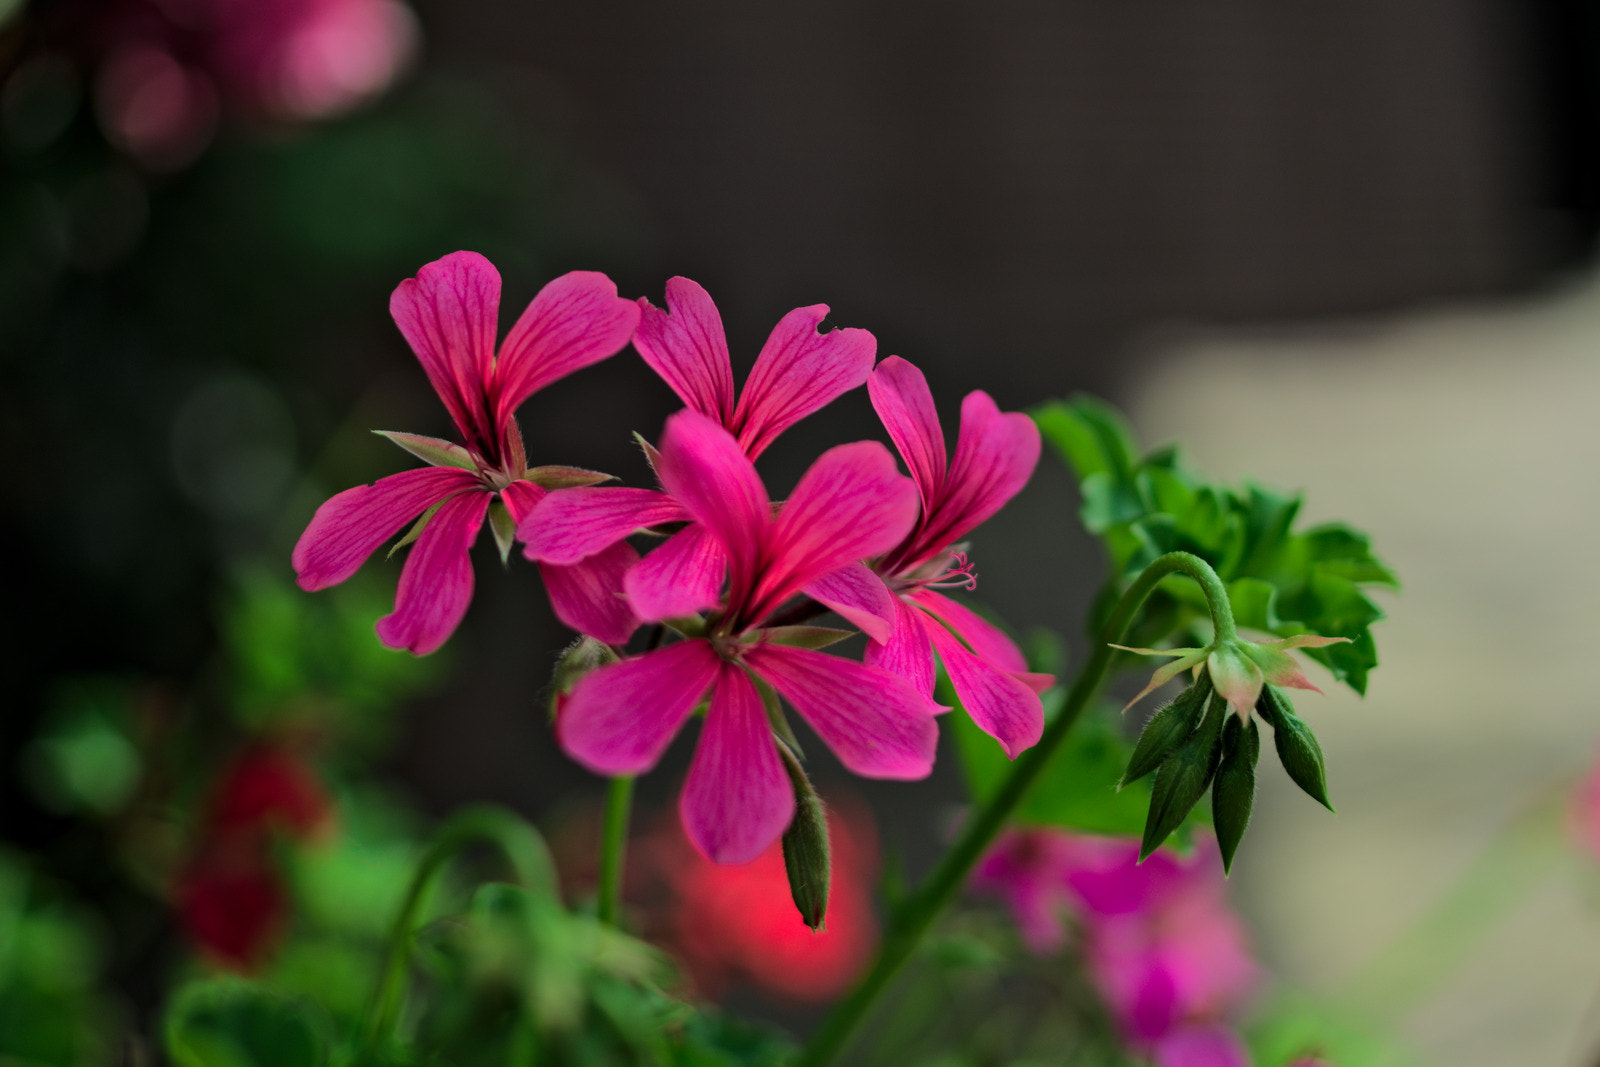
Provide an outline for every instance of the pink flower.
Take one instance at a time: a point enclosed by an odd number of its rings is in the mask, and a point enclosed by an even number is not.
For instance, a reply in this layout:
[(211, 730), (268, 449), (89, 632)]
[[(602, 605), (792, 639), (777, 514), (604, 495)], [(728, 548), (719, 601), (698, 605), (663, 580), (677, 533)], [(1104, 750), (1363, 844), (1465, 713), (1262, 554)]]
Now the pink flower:
[(934, 590), (958, 584), (971, 588), (977, 583), (964, 552), (952, 550), (959, 540), (995, 513), (1027, 483), (1040, 455), (1040, 435), (1033, 421), (1023, 413), (1001, 413), (989, 395), (975, 390), (963, 400), (960, 432), (953, 460), (947, 461), (946, 446), (931, 394), (920, 370), (904, 359), (892, 356), (878, 365), (867, 381), (871, 400), (917, 485), (921, 503), (920, 520), (908, 536), (872, 567), (896, 596), (894, 626), (887, 638), (873, 633), (864, 661), (905, 677), (926, 694), (934, 692), (936, 651), (964, 707), (981, 728), (997, 739), (1012, 758), (1038, 741), (1044, 724), (1040, 695), (1054, 680), (1051, 675), (1029, 673), (1021, 653), (1005, 634), (974, 612)]
[(1247, 1050), (1237, 1036), (1228, 1028), (1215, 1025), (1182, 1028), (1163, 1038), (1152, 1049), (1153, 1067), (1250, 1067), (1250, 1058)]
[(1077, 836), (1054, 830), (1019, 830), (1003, 838), (980, 867), (976, 884), (999, 892), (1010, 902), (1026, 941), (1037, 951), (1058, 947), (1064, 939), (1063, 912), (1075, 913), (1082, 924), (1085, 957), (1091, 976), (1131, 1045), (1148, 1050), (1188, 1027), (1214, 1023), (1232, 1016), (1257, 984), (1258, 972), (1242, 925), (1225, 903), (1219, 859), (1213, 849), (1198, 849), (1186, 860), (1165, 849), (1138, 864), (1138, 842)]
[[(736, 438), (744, 454), (753, 462), (781, 432), (867, 380), (876, 349), (872, 334), (862, 329), (817, 330), (829, 308), (820, 304), (791, 310), (771, 332), (736, 402), (732, 369), (720, 315), (706, 291), (690, 279), (676, 277), (668, 281), (666, 312), (640, 298), (641, 317), (633, 346), (690, 409), (721, 425)], [(607, 549), (639, 530), (690, 519), (690, 514), (666, 493), (637, 488), (577, 488), (549, 495), (517, 531), (529, 559), (564, 565), (576, 563)], [(636, 613), (645, 620), (691, 615), (716, 605), (727, 563), (717, 539), (692, 521), (655, 550), (627, 577), (626, 590)]]
[[(423, 520), (405, 541), (415, 540), (401, 574), (394, 612), (378, 621), (377, 632), (386, 645), (424, 655), (438, 648), (457, 627), (472, 597), (473, 575), (468, 550), (488, 517), (505, 556), (513, 527), (552, 486), (606, 478), (570, 468), (528, 467), (514, 412), (530, 395), (564, 376), (616, 353), (626, 344), (637, 321), (637, 310), (602, 273), (573, 271), (544, 286), (495, 352), (500, 276), (493, 266), (477, 252), (456, 252), (430, 264), (394, 290), (390, 309), (461, 435), (462, 444), (409, 434), (385, 433), (392, 441), (431, 464), (344, 491), (322, 504), (294, 549), (293, 562), (301, 587), (311, 592), (346, 580), (384, 542), (421, 513)], [(624, 642), (638, 622), (614, 594), (636, 556), (625, 544), (576, 566), (541, 568), (555, 611), (564, 623), (607, 641)]]
[(677, 731), (709, 693), (705, 722), (679, 806), (685, 828), (695, 845), (717, 862), (743, 862), (755, 858), (783, 832), (796, 804), (756, 681), (767, 684), (790, 703), (850, 770), (869, 777), (911, 779), (928, 775), (935, 754), (937, 706), (894, 674), (784, 643), (784, 630), (760, 628), (771, 613), (820, 577), (898, 544), (915, 519), (915, 490), (880, 444), (864, 441), (832, 448), (814, 463), (776, 514), (753, 465), (730, 432), (692, 409), (669, 418), (657, 467), (664, 487), (717, 544), (728, 560), (729, 590), (724, 609), (708, 621), (706, 634), (595, 670), (579, 679), (558, 715), (557, 736), (570, 756), (599, 774), (635, 775), (654, 766)]
[(1600, 760), (1597, 760), (1579, 787), (1572, 800), (1569, 823), (1572, 835), (1580, 846), (1593, 858), (1600, 859)]

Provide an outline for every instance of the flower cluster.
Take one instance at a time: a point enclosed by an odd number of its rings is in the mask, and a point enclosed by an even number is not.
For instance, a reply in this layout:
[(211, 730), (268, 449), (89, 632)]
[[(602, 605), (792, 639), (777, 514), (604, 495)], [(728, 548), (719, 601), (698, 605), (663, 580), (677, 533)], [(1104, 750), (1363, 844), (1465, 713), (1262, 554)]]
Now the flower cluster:
[[(563, 623), (610, 648), (606, 663), (577, 677), (559, 703), (558, 738), (570, 756), (600, 774), (634, 775), (653, 767), (677, 732), (699, 711), (705, 719), (679, 810), (692, 842), (719, 863), (751, 861), (783, 833), (795, 810), (795, 787), (786, 766), (799, 754), (778, 699), (786, 701), (852, 772), (872, 777), (910, 780), (930, 773), (936, 745), (935, 661), (974, 720), (1013, 757), (1039, 739), (1044, 719), (1039, 695), (1052, 678), (1028, 672), (1018, 648), (998, 628), (938, 589), (975, 584), (962, 540), (1023, 487), (1040, 456), (1040, 435), (1027, 415), (1003, 412), (981, 391), (965, 397), (954, 455), (949, 456), (928, 384), (913, 364), (893, 356), (874, 366), (876, 341), (862, 329), (820, 330), (826, 305), (798, 308), (781, 318), (738, 391), (719, 313), (704, 289), (683, 277), (667, 283), (667, 309), (623, 299), (603, 274), (570, 273), (545, 286), (496, 349), (499, 276), (483, 256), (461, 251), (429, 265), (397, 289), (390, 309), (457, 427), (458, 442), (391, 432), (389, 439), (430, 464), (339, 493), (319, 508), (293, 553), (301, 585), (309, 591), (341, 582), (414, 519), (394, 612), (377, 624), (383, 642), (421, 655), (440, 647), (464, 616), (474, 583), (468, 551), (487, 520), (505, 557), (516, 541), (539, 567), (554, 610)], [(629, 342), (685, 405), (647, 452), (659, 484), (653, 488), (602, 485), (609, 476), (571, 466), (530, 466), (514, 416), (523, 401), (563, 376), (620, 352)], [(774, 502), (754, 463), (785, 429), (863, 384), (911, 476), (878, 441), (849, 442), (824, 451), (780, 504)], [(831, 610), (869, 639), (862, 663), (820, 651), (850, 632), (805, 624)], [(642, 624), (654, 624), (649, 650), (629, 655), (626, 645)], [(655, 543), (643, 556), (629, 539)], [(658, 645), (668, 628), (681, 639)]]

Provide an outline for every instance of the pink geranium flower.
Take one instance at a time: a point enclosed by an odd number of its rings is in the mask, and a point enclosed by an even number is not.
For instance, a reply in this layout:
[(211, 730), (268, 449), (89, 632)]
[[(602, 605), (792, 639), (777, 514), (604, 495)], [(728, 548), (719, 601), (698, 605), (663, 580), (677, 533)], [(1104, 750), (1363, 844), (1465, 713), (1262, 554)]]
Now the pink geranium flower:
[[(963, 400), (960, 431), (953, 460), (947, 460), (946, 445), (931, 394), (921, 371), (904, 359), (892, 356), (878, 365), (867, 381), (871, 400), (916, 483), (922, 505), (919, 520), (907, 537), (872, 568), (895, 594), (894, 626), (887, 638), (874, 633), (864, 661), (905, 677), (927, 695), (934, 691), (936, 651), (964, 707), (981, 728), (996, 738), (1012, 758), (1038, 741), (1044, 724), (1040, 695), (1053, 681), (1052, 675), (1029, 673), (1021, 652), (1005, 634), (969, 609), (934, 590), (943, 587), (976, 585), (969, 561), (955, 544), (995, 513), (1027, 483), (1040, 455), (1040, 435), (1033, 421), (1023, 413), (1001, 413), (986, 392), (974, 391)], [(843, 594), (825, 586), (820, 601)]]
[[(761, 350), (742, 391), (735, 399), (732, 368), (720, 315), (706, 290), (687, 278), (675, 277), (666, 284), (667, 311), (655, 307), (642, 297), (634, 347), (688, 407), (725, 428), (752, 462), (786, 429), (865, 381), (874, 360), (875, 340), (863, 329), (817, 330), (829, 307), (820, 304), (794, 309), (782, 318)], [(728, 563), (718, 543), (671, 495), (650, 489), (593, 487), (556, 492), (541, 503), (518, 530), (528, 558), (565, 566), (606, 550), (637, 531), (665, 524), (690, 521), (630, 572), (625, 588), (635, 611), (646, 620), (690, 615), (716, 605)], [(854, 601), (848, 599), (841, 609), (850, 613)], [(871, 607), (884, 609), (887, 598)]]
[[(395, 289), (390, 310), (460, 433), (462, 443), (396, 432), (384, 435), (430, 464), (341, 492), (319, 507), (293, 551), (300, 587), (313, 591), (345, 581), (383, 543), (420, 515), (424, 516), (400, 577), (395, 611), (377, 622), (383, 643), (422, 655), (438, 648), (458, 626), (472, 597), (473, 574), (468, 551), (488, 517), (506, 553), (513, 527), (554, 486), (606, 478), (570, 468), (529, 467), (514, 413), (523, 400), (552, 382), (618, 352), (630, 338), (639, 312), (603, 273), (573, 271), (547, 284), (527, 307), (496, 352), (497, 315), (501, 283), (497, 270), (477, 252), (456, 252), (430, 264)], [(638, 622), (614, 594), (636, 556), (625, 544), (575, 566), (541, 568), (555, 611), (565, 623), (609, 642), (625, 641)]]
[(636, 775), (654, 766), (677, 731), (709, 694), (705, 722), (679, 805), (685, 828), (696, 846), (718, 863), (753, 860), (782, 833), (794, 813), (794, 797), (757, 684), (761, 680), (788, 701), (850, 770), (868, 777), (918, 779), (930, 772), (936, 744), (935, 704), (895, 675), (807, 648), (786, 646), (784, 630), (762, 628), (773, 612), (815, 580), (862, 558), (880, 554), (901, 540), (915, 520), (915, 489), (897, 470), (886, 448), (872, 441), (831, 448), (813, 464), (777, 513), (750, 460), (730, 431), (692, 409), (669, 418), (657, 468), (666, 492), (716, 541), (728, 564), (729, 586), (724, 609), (708, 621), (705, 634), (592, 671), (578, 681), (563, 705), (556, 726), (560, 743), (574, 759), (602, 775)]

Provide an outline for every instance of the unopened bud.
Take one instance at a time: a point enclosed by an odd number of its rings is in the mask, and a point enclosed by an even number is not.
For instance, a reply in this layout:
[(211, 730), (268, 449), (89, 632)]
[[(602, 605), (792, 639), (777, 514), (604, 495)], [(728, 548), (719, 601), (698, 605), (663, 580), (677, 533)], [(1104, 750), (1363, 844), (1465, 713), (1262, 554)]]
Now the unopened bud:
[(1256, 708), (1258, 712), (1274, 729), (1274, 743), (1281, 763), (1291, 779), (1308, 795), (1330, 810), (1334, 810), (1328, 798), (1324, 757), (1321, 748), (1309, 726), (1295, 714), (1287, 697), (1276, 686), (1266, 685)]
[(1129, 761), (1127, 769), (1118, 785), (1119, 789), (1155, 770), (1181, 742), (1188, 738), (1199, 725), (1212, 689), (1208, 674), (1202, 672), (1201, 677), (1168, 704), (1158, 710), (1142, 730)]
[(1228, 715), (1223, 737), (1221, 758), (1212, 788), (1213, 822), (1226, 874), (1230, 871), (1233, 857), (1250, 819), (1256, 787), (1255, 769), (1260, 753), (1259, 729), (1253, 718), (1246, 727), (1236, 715)]
[(1183, 821), (1210, 785), (1219, 762), (1223, 720), (1228, 714), (1228, 705), (1214, 697), (1208, 703), (1205, 718), (1198, 729), (1179, 745), (1161, 765), (1155, 776), (1150, 807), (1141, 844), (1140, 861), (1153, 853)]
[(831, 855), (825, 806), (793, 756), (779, 747), (796, 794), (796, 808), (794, 816), (782, 839), (783, 858), (792, 898), (803, 921), (814, 933), (824, 929), (831, 882)]
[(554, 721), (565, 698), (584, 675), (597, 668), (620, 661), (611, 647), (585, 634), (569, 645), (559, 658), (553, 673), (550, 713)]

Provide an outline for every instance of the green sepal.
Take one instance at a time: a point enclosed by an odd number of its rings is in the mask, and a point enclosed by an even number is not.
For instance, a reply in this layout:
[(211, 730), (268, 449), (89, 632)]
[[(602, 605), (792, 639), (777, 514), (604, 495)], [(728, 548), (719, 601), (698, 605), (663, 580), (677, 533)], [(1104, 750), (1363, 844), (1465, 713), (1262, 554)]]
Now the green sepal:
[(1199, 679), (1153, 715), (1141, 732), (1125, 771), (1117, 786), (1118, 790), (1156, 770), (1176, 746), (1189, 737), (1199, 725), (1212, 690), (1209, 674), (1202, 671)]
[(747, 675), (755, 686), (763, 702), (763, 707), (772, 730), (781, 743), (780, 750), (786, 747), (796, 759), (805, 759), (804, 754), (798, 740), (785, 716), (777, 693), (766, 681), (748, 670)]
[(660, 453), (651, 443), (635, 430), (632, 435), (636, 443), (642, 451), (654, 474), (659, 471)]
[(521, 479), (551, 490), (591, 486), (615, 480), (615, 476), (601, 472), (581, 468), (555, 465), (527, 468)]
[(788, 626), (770, 627), (753, 633), (749, 639), (791, 647), (819, 650), (855, 635), (854, 631), (818, 626), (794, 625)]
[(1273, 727), (1275, 746), (1280, 762), (1291, 779), (1307, 794), (1331, 812), (1335, 810), (1328, 798), (1324, 755), (1319, 744), (1309, 726), (1295, 714), (1290, 700), (1275, 686), (1264, 684), (1256, 712)]
[(1246, 727), (1237, 715), (1230, 715), (1224, 728), (1221, 759), (1213, 782), (1212, 795), (1213, 823), (1222, 857), (1225, 875), (1230, 872), (1234, 855), (1249, 823), (1256, 789), (1255, 769), (1260, 755), (1259, 729), (1253, 718)]
[(502, 564), (508, 565), (510, 552), (515, 543), (516, 523), (503, 501), (498, 496), (489, 504), (488, 517)]
[(441, 500), (435, 503), (422, 513), (407, 533), (390, 548), (385, 559), (391, 559), (398, 550), (416, 541), (422, 534), (427, 524), (445, 501)]
[(794, 816), (782, 837), (782, 851), (792, 899), (803, 921), (814, 932), (824, 931), (831, 880), (831, 853), (825, 806), (791, 752), (779, 749), (795, 792), (796, 808)]
[(1220, 755), (1223, 718), (1229, 714), (1227, 704), (1214, 696), (1208, 703), (1205, 719), (1197, 730), (1176, 748), (1156, 773), (1139, 856), (1141, 862), (1157, 849), (1184, 820), (1195, 805), (1205, 794), (1214, 776)]
[(470, 453), (462, 446), (443, 439), (392, 431), (373, 430), (374, 434), (384, 437), (406, 451), (432, 465), (458, 468), (473, 471), (478, 469)]

